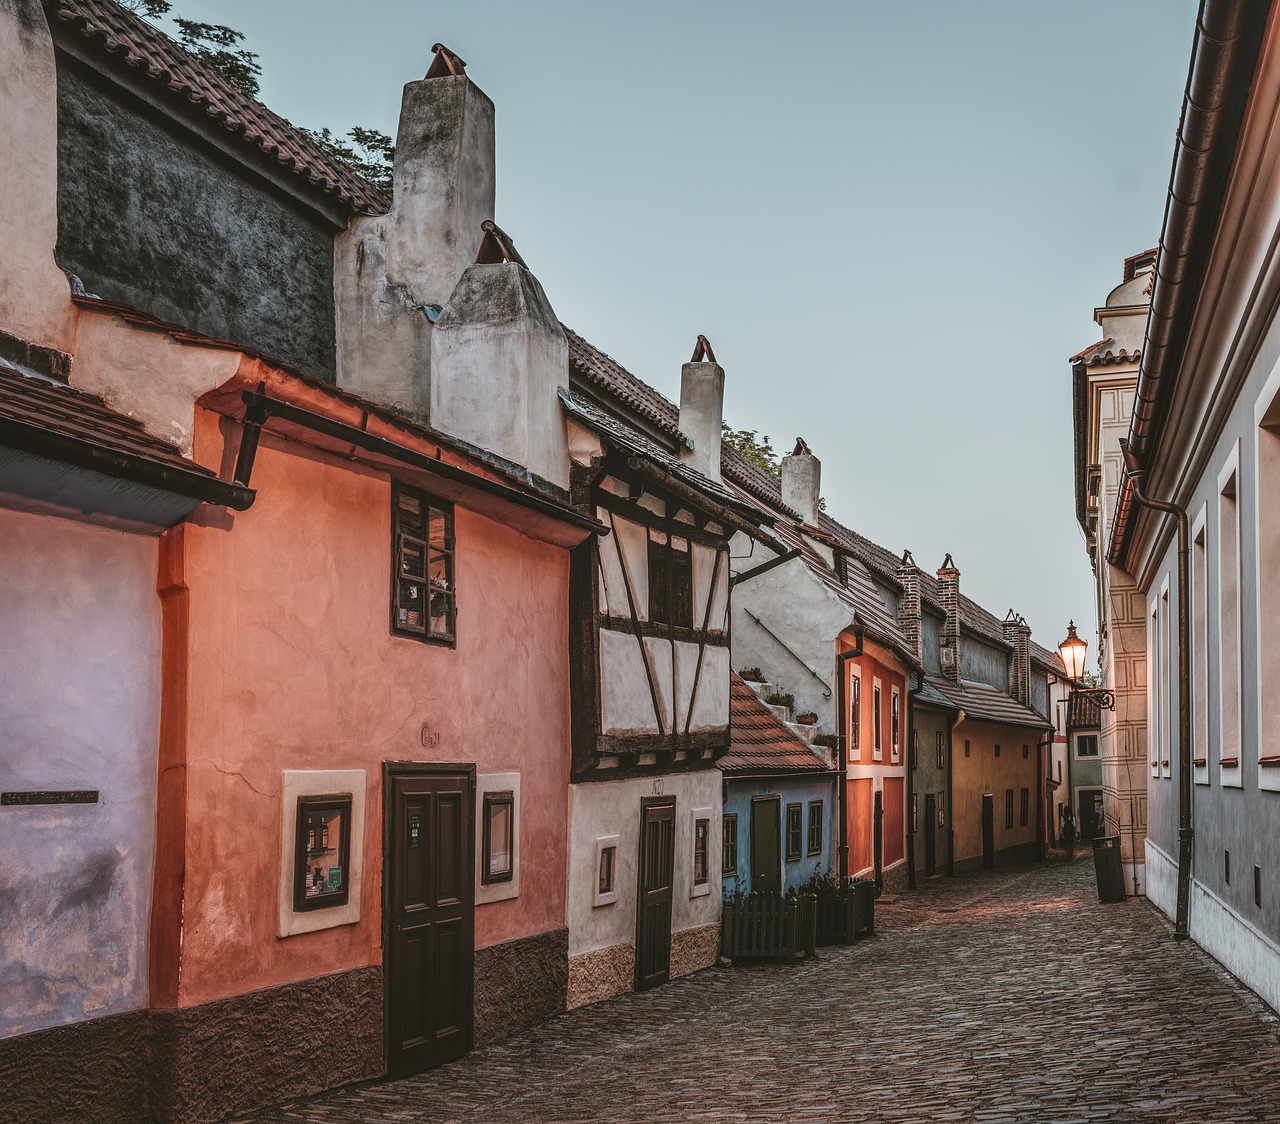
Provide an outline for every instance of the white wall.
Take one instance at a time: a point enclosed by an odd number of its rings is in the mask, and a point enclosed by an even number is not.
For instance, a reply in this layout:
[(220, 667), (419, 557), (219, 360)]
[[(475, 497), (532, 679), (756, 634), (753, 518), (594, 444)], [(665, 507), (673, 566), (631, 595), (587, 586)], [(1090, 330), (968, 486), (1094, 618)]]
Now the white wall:
[(100, 789), (98, 804), (0, 808), (0, 1037), (142, 1007), (147, 1000), (147, 948), (155, 826), (156, 761), (160, 690), (160, 608), (156, 592), (157, 540), (0, 508), (0, 747), (0, 790)]

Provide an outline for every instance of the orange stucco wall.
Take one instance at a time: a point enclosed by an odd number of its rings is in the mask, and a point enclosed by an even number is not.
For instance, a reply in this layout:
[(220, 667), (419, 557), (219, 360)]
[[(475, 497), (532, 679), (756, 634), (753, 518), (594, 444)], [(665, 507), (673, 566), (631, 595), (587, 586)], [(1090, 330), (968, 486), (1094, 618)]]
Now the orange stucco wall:
[[(982, 797), (985, 792), (994, 796), (994, 845), (997, 853), (1036, 841), (1038, 739), (1039, 732), (1031, 729), (966, 720), (956, 726), (953, 735), (953, 821), (956, 862), (981, 858), (983, 852), (981, 819)], [(1006, 792), (1011, 789), (1014, 795), (1014, 826), (1006, 827), (1005, 806)], [(1020, 822), (1020, 795), (1023, 788), (1029, 790), (1028, 824), (1023, 827)], [(1022, 755), (1023, 745), (1027, 747), (1027, 758)], [(998, 744), (1000, 755), (994, 753)]]
[[(568, 767), (567, 554), (456, 505), (457, 647), (438, 647), (389, 634), (390, 480), (387, 474), (264, 435), (254, 470), (257, 503), (245, 513), (212, 512), (180, 530), (186, 596), (185, 637), (166, 622), (166, 661), (186, 659), (186, 715), (167, 715), (165, 765), (185, 770), (185, 809), (180, 786), (162, 787), (160, 838), (181, 837), (184, 854), (169, 856), (166, 878), (182, 863), (183, 910), (154, 949), (153, 979), (180, 980), (169, 999), (183, 1005), (381, 961), (382, 761), (475, 761), (479, 773), (516, 771), (522, 774), (520, 897), (476, 907), (477, 947), (564, 926)], [(354, 925), (281, 939), (276, 937), (282, 772), (287, 769), (366, 769), (367, 775), (361, 919)], [(224, 455), (217, 416), (198, 411), (196, 460), (217, 465)], [(439, 738), (424, 750), (423, 727)]]

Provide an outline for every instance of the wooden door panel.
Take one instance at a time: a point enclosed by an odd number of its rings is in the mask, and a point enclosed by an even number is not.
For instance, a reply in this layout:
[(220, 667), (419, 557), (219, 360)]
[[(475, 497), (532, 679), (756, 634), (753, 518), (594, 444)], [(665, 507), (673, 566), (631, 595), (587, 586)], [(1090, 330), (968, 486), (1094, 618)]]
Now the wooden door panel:
[(638, 883), (636, 938), (636, 986), (639, 991), (666, 982), (669, 977), (671, 937), (672, 891), (674, 869), (675, 803), (674, 796), (642, 799), (641, 814), (640, 864)]
[(387, 1068), (394, 1077), (414, 1073), (463, 1055), (471, 1046), (474, 961), (474, 817), (474, 770), (429, 772), (410, 766), (388, 766), (384, 808), (385, 962)]

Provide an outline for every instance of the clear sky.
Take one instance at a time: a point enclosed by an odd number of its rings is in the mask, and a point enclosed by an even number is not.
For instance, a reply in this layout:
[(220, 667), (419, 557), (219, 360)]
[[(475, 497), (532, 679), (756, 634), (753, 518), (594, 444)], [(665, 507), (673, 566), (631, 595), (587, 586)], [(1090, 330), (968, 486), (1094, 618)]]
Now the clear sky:
[(1193, 0), (954, 0), (777, 4), (750, 2), (423, 0), (175, 0), (177, 14), (239, 28), (262, 60), (262, 99), (297, 124), (342, 132), (356, 124), (394, 134), (402, 83), (422, 77), (438, 40), (466, 59), (469, 74), (497, 104), (498, 222), (510, 233), (564, 321), (673, 399), (697, 333), (708, 335), (726, 372), (726, 420), (769, 436), (781, 452), (802, 434), (823, 463), (823, 492), (833, 516), (932, 570), (953, 553), (965, 592), (1002, 617), (1010, 606), (1027, 617), (1039, 642), (1053, 648), (1073, 615), (1096, 653), (1091, 578), (1073, 508), (1069, 356), (1099, 338), (1091, 313), (1120, 280), (1123, 258), (1157, 244), (1195, 23)]

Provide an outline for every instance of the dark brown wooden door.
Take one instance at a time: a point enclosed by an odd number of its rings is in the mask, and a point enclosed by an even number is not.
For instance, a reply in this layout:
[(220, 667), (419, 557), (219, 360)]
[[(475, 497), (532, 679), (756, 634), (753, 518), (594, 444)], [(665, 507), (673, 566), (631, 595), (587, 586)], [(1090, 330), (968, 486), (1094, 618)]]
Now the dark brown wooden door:
[(995, 856), (994, 845), (994, 794), (984, 794), (982, 798), (982, 830), (983, 852), (983, 868), (988, 869), (993, 869)]
[(410, 766), (387, 766), (384, 812), (385, 962), (387, 1070), (393, 1077), (415, 1073), (463, 1056), (472, 1046), (474, 941), (474, 767), (456, 772), (419, 771)]
[(642, 799), (636, 951), (636, 989), (643, 990), (667, 982), (670, 971), (672, 900), (675, 842), (675, 797), (656, 797)]
[(873, 827), (873, 845), (874, 879), (877, 890), (883, 889), (884, 845), (884, 803), (882, 790), (876, 790), (874, 794)]
[(925, 877), (931, 876), (935, 873), (936, 863), (937, 808), (935, 794), (929, 792), (925, 799)]
[(752, 805), (751, 840), (751, 876), (750, 889), (755, 892), (781, 893), (781, 869), (782, 865), (780, 827), (780, 797), (754, 798)]

